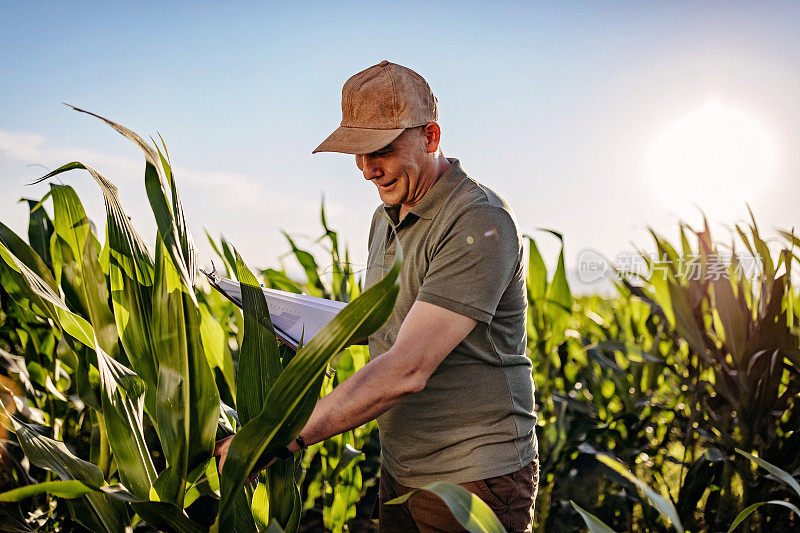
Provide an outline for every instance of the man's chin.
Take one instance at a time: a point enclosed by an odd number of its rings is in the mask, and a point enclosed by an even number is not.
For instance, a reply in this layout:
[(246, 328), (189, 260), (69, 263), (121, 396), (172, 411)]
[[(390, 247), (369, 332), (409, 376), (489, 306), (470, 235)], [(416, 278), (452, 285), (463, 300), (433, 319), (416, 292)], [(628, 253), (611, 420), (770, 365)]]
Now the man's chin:
[(379, 194), (381, 201), (386, 205), (392, 206), (400, 204), (400, 199), (395, 195), (383, 194)]

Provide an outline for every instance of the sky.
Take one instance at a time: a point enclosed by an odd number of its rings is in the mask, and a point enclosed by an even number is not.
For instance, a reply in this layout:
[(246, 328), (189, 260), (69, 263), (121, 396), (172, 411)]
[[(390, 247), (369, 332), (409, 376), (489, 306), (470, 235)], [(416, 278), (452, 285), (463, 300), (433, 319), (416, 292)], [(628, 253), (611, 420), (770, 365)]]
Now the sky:
[[(764, 235), (780, 243), (775, 230), (798, 226), (800, 155), (800, 2), (412, 2), (374, 3), (158, 2), (0, 2), (0, 221), (24, 235), (28, 212), (20, 197), (41, 198), (48, 186), (25, 184), (67, 161), (84, 161), (119, 186), (124, 206), (147, 243), (154, 242), (155, 228), (144, 191), (144, 161), (136, 147), (100, 121), (67, 108), (62, 102), (85, 108), (120, 123), (147, 137), (161, 135), (168, 146), (190, 226), (200, 247), (200, 264), (208, 266), (214, 257), (203, 233), (226, 236), (252, 267), (284, 266), (297, 273), (281, 230), (296, 236), (301, 247), (310, 247), (322, 232), (318, 214), (323, 196), (329, 223), (349, 246), (355, 269), (365, 266), (369, 221), (379, 201), (376, 188), (359, 174), (351, 155), (310, 153), (339, 124), (341, 87), (349, 76), (385, 59), (413, 68), (427, 79), (439, 101), (442, 148), (448, 157), (457, 157), (470, 175), (508, 200), (523, 232), (534, 237), (551, 268), (558, 256), (559, 241), (541, 227), (563, 233), (567, 268), (581, 293), (578, 259), (591, 251), (613, 258), (652, 248), (648, 227), (674, 240), (680, 219), (698, 228), (705, 212), (716, 237), (728, 243), (733, 224), (747, 221), (749, 204)], [(77, 189), (89, 214), (101, 227), (105, 218), (101, 194), (88, 174), (74, 171), (60, 178)]]

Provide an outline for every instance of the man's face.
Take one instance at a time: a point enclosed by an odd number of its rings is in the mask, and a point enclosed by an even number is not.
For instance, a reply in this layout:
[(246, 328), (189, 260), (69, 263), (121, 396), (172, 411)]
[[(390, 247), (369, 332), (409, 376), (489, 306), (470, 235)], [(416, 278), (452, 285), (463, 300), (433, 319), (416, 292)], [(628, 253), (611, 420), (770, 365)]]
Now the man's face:
[(355, 156), (357, 166), (362, 171), (364, 178), (371, 181), (376, 185), (381, 200), (388, 205), (395, 205), (415, 203), (419, 200), (420, 182), (420, 177), (427, 152), (426, 145), (426, 137), (421, 126), (408, 129), (390, 144), (380, 150), (372, 153)]

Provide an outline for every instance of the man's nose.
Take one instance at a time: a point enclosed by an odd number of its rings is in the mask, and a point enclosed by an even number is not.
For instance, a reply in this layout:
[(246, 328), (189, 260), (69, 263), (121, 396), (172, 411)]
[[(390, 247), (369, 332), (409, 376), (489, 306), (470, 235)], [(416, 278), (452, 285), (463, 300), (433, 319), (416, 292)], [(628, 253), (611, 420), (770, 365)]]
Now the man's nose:
[(382, 170), (375, 158), (365, 155), (362, 160), (363, 166), (362, 170), (365, 180), (371, 180), (382, 176), (383, 174)]

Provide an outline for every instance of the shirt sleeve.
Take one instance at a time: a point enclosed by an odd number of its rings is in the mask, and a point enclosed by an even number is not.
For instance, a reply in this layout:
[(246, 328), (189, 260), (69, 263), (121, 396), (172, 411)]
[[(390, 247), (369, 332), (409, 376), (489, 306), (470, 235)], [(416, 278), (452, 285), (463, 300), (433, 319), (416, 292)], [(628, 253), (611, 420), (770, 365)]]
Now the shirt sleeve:
[(429, 261), (429, 267), (420, 287), (417, 300), (430, 303), (485, 323), (491, 322), (501, 297), (511, 281), (520, 264), (522, 250), (520, 237), (514, 220), (508, 212), (500, 207), (488, 205), (465, 210), (455, 220), (437, 244)]

